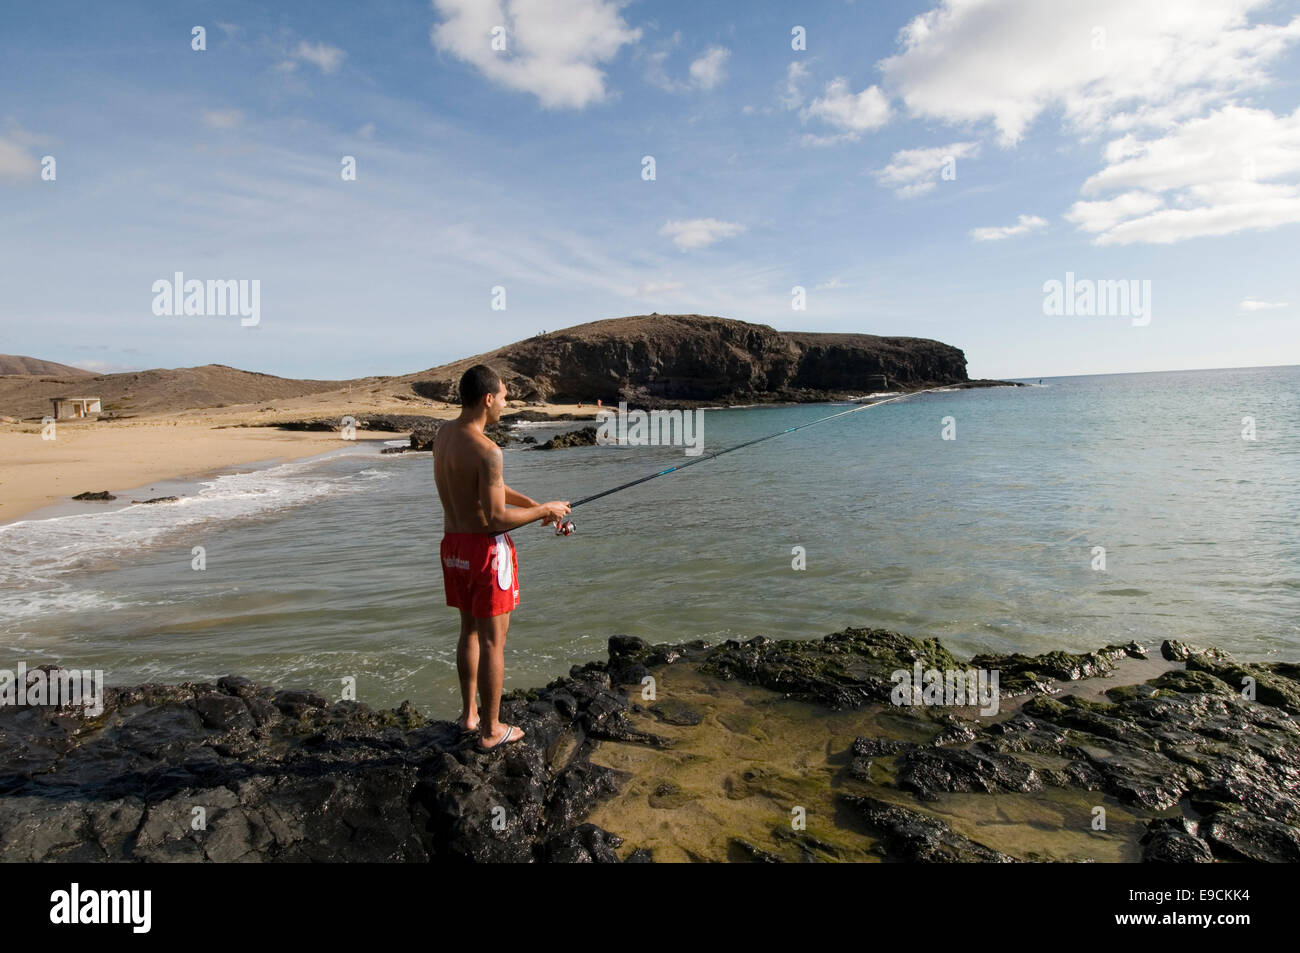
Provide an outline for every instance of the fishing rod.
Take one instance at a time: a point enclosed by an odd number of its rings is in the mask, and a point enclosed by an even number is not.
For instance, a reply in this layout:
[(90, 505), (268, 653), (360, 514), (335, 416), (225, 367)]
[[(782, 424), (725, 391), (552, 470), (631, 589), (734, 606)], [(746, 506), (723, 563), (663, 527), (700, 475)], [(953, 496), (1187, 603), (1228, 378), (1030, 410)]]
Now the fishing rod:
[[(694, 460), (659, 471), (583, 498), (570, 504), (571, 511), (579, 506), (630, 488), (657, 478), (755, 444), (880, 405), (920, 394), (943, 389), (951, 385), (943, 385), (871, 402), (808, 422), (747, 441), (725, 449), (706, 454)], [(576, 528), (572, 520), (564, 519), (556, 522), (556, 535), (571, 536)]]

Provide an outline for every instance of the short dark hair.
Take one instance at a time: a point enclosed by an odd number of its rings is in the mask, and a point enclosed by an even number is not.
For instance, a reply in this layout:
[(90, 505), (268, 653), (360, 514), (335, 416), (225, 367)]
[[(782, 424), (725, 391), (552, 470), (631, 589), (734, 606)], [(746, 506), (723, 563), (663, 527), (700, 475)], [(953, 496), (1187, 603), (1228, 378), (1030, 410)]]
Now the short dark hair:
[(484, 364), (477, 364), (467, 369), (459, 381), (459, 392), (462, 406), (468, 407), (474, 405), (484, 396), (488, 394), (495, 394), (501, 386), (501, 378), (492, 368)]

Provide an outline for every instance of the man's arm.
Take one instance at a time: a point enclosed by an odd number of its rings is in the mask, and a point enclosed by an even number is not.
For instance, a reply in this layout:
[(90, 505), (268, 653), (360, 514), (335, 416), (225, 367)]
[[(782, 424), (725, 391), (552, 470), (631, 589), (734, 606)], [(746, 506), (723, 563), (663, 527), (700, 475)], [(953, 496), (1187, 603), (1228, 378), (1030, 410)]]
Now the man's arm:
[[(567, 503), (535, 504), (511, 508), (507, 504), (507, 489), (502, 476), (503, 462), (501, 450), (495, 446), (485, 452), (480, 461), (479, 483), (480, 501), (489, 532), (505, 532), (544, 518), (566, 515), (569, 510)], [(519, 498), (528, 499), (518, 494), (514, 494)]]
[(509, 505), (520, 507), (538, 506), (538, 502), (506, 485), (504, 486), (505, 495), (505, 502)]

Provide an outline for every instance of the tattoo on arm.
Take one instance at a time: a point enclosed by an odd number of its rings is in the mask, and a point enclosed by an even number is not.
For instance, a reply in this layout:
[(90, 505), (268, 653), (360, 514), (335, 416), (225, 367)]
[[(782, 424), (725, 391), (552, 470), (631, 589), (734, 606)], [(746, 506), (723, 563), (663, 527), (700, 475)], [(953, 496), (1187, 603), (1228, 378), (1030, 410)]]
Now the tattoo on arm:
[(485, 472), (488, 486), (504, 486), (503, 473), (503, 459), (500, 449), (495, 449), (488, 454), (485, 463)]

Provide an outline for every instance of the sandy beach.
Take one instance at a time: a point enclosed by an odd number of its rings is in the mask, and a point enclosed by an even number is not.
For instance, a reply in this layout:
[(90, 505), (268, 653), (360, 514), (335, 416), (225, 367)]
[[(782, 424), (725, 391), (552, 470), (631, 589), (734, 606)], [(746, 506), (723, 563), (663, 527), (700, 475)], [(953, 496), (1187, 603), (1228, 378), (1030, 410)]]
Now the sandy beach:
[[(317, 455), (342, 446), (338, 433), (281, 430), (275, 424), (307, 418), (330, 418), (369, 413), (414, 413), (447, 419), (458, 414), (457, 406), (435, 402), (347, 400), (331, 394), (328, 401), (313, 396), (277, 401), (275, 409), (262, 409), (252, 405), (197, 410), (114, 421), (58, 421), (55, 440), (42, 439), (41, 424), (30, 421), (0, 425), (0, 524), (11, 522), (85, 491), (118, 493), (164, 479), (179, 479), (252, 463), (293, 460)], [(546, 413), (594, 414), (594, 408), (563, 405), (543, 405), (527, 408)], [(357, 429), (356, 439), (401, 439), (402, 434)], [(523, 409), (522, 404), (511, 407), (510, 413)]]

